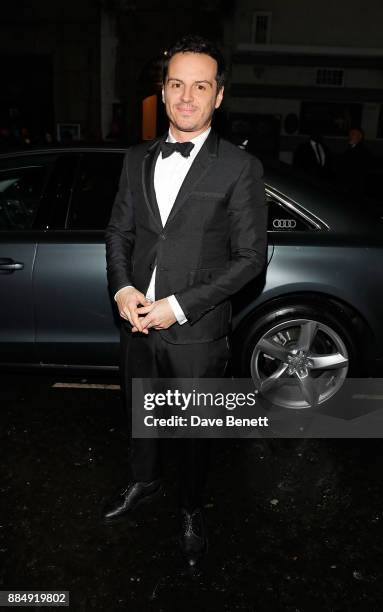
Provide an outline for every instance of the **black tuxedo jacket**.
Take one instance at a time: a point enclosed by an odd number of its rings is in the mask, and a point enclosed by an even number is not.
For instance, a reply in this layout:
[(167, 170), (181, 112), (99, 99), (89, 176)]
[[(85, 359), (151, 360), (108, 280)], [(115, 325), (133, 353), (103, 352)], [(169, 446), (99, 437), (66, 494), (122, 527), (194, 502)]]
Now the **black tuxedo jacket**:
[(230, 332), (231, 310), (230, 297), (263, 271), (266, 259), (267, 235), (267, 211), (265, 201), (262, 165), (259, 160), (218, 137), (212, 130), (193, 163), (181, 187), (165, 226), (162, 225), (154, 189), (154, 168), (160, 149), (161, 139), (131, 147), (125, 157), (118, 191), (106, 231), (106, 253), (108, 282), (112, 294), (127, 285), (132, 285), (145, 294), (154, 268), (157, 265), (155, 291), (156, 300), (174, 294), (188, 320), (183, 326), (176, 323), (166, 330), (159, 331), (164, 340), (177, 344), (205, 342), (220, 338)]
[(318, 162), (316, 155), (310, 143), (311, 142), (305, 142), (299, 146), (294, 156), (293, 163), (295, 166), (312, 176), (325, 179), (330, 179), (332, 176), (332, 166), (330, 150), (322, 143), (320, 143), (323, 149), (325, 156), (325, 162), (323, 167)]

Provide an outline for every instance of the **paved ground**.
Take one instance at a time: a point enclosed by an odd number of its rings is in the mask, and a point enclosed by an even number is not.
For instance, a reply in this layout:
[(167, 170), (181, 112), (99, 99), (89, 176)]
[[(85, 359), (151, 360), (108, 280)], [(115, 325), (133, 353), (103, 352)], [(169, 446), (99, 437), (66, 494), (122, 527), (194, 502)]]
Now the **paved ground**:
[(71, 609), (111, 611), (121, 609), (131, 612), (179, 610), (226, 611), (380, 611), (383, 606), (383, 443), (379, 440), (271, 440), (216, 441), (206, 512), (210, 535), (210, 549), (205, 569), (194, 575), (184, 570), (175, 538), (177, 523), (173, 467), (169, 465), (166, 493), (155, 506), (146, 507), (124, 524), (107, 529), (100, 521), (101, 500), (126, 481), (127, 465), (127, 441), (118, 390), (55, 388), (53, 382), (71, 380), (61, 375), (2, 375), (0, 391), (1, 445), (1, 564), (0, 589), (65, 589), (71, 592)]

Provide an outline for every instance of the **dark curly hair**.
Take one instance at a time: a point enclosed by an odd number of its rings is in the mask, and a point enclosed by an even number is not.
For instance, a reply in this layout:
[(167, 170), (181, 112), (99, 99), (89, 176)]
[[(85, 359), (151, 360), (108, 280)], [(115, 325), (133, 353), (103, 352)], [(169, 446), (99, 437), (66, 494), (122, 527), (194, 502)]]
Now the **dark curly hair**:
[(223, 87), (225, 79), (225, 61), (221, 52), (215, 44), (201, 36), (193, 35), (186, 35), (178, 41), (164, 54), (163, 63), (163, 82), (165, 83), (170, 59), (176, 54), (189, 52), (205, 54), (213, 58), (217, 63), (217, 72), (215, 77), (217, 84), (217, 92)]

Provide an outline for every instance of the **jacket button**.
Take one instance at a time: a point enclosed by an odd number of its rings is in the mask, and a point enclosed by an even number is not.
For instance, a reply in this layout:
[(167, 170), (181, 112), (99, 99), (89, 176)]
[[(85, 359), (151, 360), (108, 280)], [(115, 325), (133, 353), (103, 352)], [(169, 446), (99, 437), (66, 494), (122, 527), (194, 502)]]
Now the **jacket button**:
[(166, 235), (163, 233), (161, 233), (159, 237), (160, 237), (161, 240), (166, 240)]

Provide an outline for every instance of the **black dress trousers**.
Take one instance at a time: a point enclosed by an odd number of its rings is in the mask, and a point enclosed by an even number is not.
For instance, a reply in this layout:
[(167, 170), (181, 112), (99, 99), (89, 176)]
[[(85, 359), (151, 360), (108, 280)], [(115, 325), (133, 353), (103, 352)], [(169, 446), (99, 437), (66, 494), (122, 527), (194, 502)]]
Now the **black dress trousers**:
[[(230, 354), (228, 338), (224, 337), (210, 342), (187, 344), (172, 344), (164, 341), (157, 330), (151, 329), (148, 335), (137, 333), (133, 334), (128, 323), (121, 322), (121, 370), (123, 391), (129, 424), (131, 428), (131, 378), (220, 378), (224, 376)], [(210, 439), (192, 438), (163, 440), (156, 438), (143, 439), (131, 437), (130, 458), (131, 476), (134, 481), (150, 482), (162, 476), (162, 468), (161, 453), (164, 443), (170, 447), (171, 454), (177, 462), (179, 483), (179, 502), (182, 507), (192, 510), (202, 504), (208, 468), (210, 449)]]

